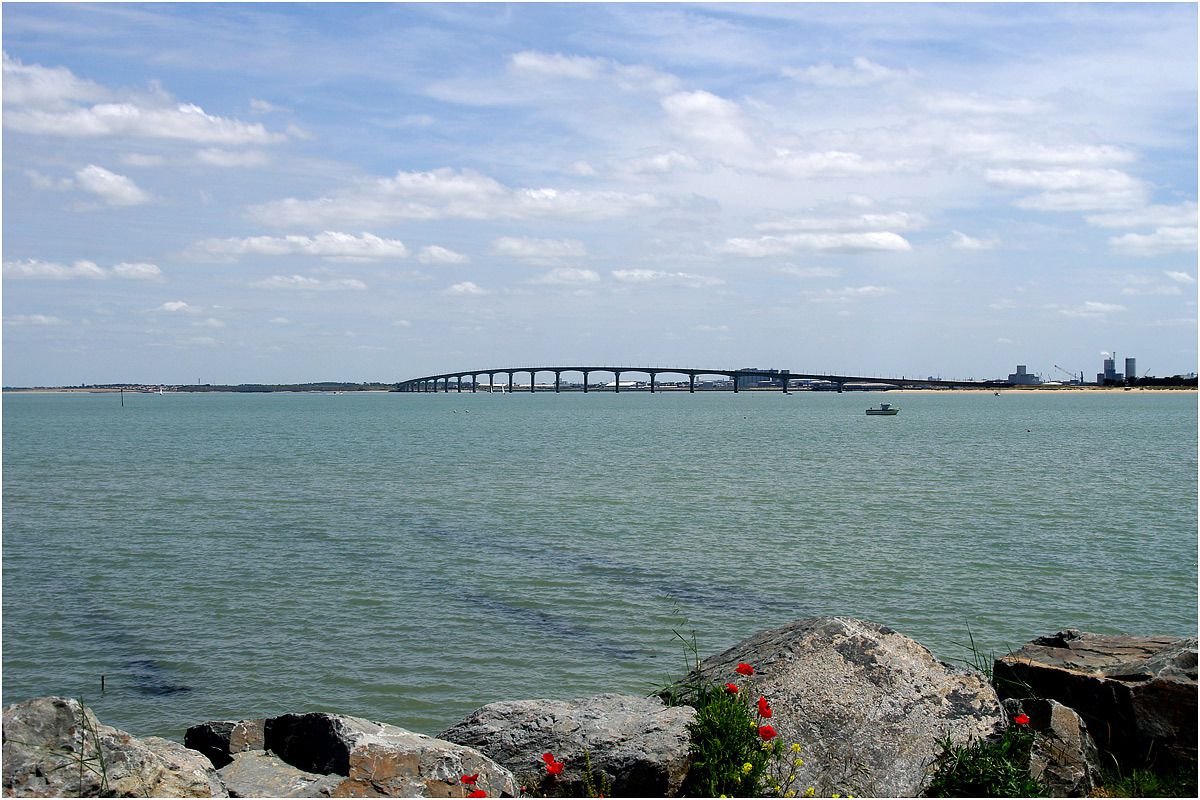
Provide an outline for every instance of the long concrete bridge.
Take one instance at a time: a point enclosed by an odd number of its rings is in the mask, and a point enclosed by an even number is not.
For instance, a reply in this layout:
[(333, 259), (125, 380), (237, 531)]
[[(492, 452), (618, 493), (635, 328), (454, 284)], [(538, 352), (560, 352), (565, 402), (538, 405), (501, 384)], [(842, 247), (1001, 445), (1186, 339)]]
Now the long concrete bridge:
[(837, 375), (770, 370), (742, 369), (737, 370), (636, 366), (531, 366), (451, 372), (408, 379), (397, 384), (397, 392), (450, 392), (453, 380), (454, 390), (475, 392), (480, 389), (480, 376), (488, 377), (483, 391), (496, 391), (496, 375), (507, 376), (507, 382), (501, 384), (501, 390), (514, 391), (514, 376), (529, 373), (529, 392), (537, 392), (536, 377), (538, 373), (554, 373), (553, 392), (561, 391), (563, 373), (580, 373), (583, 377), (582, 392), (587, 393), (590, 387), (604, 390), (608, 387), (592, 387), (588, 377), (593, 373), (609, 373), (613, 375), (612, 391), (621, 392), (621, 375), (628, 373), (649, 375), (649, 392), (658, 392), (657, 377), (664, 374), (688, 376), (688, 392), (696, 392), (696, 378), (702, 376), (719, 376), (731, 380), (733, 393), (739, 391), (739, 379), (773, 379), (784, 393), (789, 393), (789, 380), (820, 381), (833, 384), (840, 393), (847, 384), (880, 384), (896, 388), (990, 388), (1006, 385), (1004, 381), (953, 380)]

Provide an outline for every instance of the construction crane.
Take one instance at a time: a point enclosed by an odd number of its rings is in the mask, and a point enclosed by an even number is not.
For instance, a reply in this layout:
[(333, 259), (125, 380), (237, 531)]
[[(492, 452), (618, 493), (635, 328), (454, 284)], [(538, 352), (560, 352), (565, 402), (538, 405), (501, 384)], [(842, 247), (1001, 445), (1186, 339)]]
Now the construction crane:
[(1078, 377), (1073, 373), (1068, 371), (1055, 363), (1055, 368), (1067, 375), (1072, 379), (1072, 381), (1078, 380), (1079, 384), (1084, 384), (1082, 371)]

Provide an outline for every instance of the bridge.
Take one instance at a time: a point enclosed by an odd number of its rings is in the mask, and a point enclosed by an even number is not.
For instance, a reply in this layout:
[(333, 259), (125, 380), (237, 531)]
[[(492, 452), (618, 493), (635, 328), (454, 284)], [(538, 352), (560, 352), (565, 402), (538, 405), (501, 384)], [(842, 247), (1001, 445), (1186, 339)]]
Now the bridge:
[(609, 373), (613, 375), (612, 391), (621, 392), (621, 375), (629, 373), (649, 375), (649, 392), (659, 391), (657, 380), (659, 375), (680, 375), (688, 377), (688, 391), (695, 393), (697, 376), (720, 376), (732, 381), (732, 392), (739, 392), (741, 379), (772, 379), (783, 393), (789, 393), (789, 381), (803, 380), (833, 384), (839, 393), (846, 385), (863, 384), (881, 385), (893, 388), (990, 388), (1007, 385), (1005, 381), (986, 381), (854, 376), (794, 372), (783, 370), (735, 369), (737, 370), (636, 366), (527, 366), (451, 372), (408, 379), (396, 384), (396, 392), (450, 392), (453, 380), (454, 390), (475, 392), (480, 389), (480, 376), (488, 377), (483, 391), (496, 391), (496, 375), (508, 376), (500, 391), (514, 392), (514, 376), (529, 373), (529, 392), (537, 392), (536, 377), (539, 373), (554, 373), (553, 391), (561, 392), (563, 373), (581, 373), (583, 378), (582, 391), (586, 394), (590, 389), (607, 390), (608, 386), (591, 386), (589, 376), (593, 373)]

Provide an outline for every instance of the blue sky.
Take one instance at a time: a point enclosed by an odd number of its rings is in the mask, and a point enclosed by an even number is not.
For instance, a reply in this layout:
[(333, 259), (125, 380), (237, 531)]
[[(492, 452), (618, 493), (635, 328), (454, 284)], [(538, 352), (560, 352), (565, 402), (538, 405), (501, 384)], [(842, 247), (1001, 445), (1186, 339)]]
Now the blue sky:
[(751, 366), (864, 374), (1001, 378), (1020, 363), (1053, 379), (1056, 364), (1094, 376), (1105, 350), (1138, 358), (1140, 371), (1167, 375), (1196, 369), (1197, 12), (1194, 4), (313, 4), (3, 4), (3, 382), (7, 385), (149, 382), (393, 381), (434, 372), (530, 364), (610, 363), (728, 368)]

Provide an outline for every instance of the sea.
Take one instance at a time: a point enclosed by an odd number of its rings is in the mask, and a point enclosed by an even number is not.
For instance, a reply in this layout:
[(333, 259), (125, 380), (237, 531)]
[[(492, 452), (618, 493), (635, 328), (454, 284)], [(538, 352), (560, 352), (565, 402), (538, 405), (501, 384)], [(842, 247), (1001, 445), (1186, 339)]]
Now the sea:
[[(104, 722), (135, 734), (181, 739), (186, 727), (204, 721), (330, 710), (436, 735), (479, 706), (498, 700), (583, 697), (606, 692), (649, 694), (680, 676), (694, 657), (717, 654), (749, 635), (808, 616), (847, 615), (879, 622), (918, 640), (951, 664), (983, 663), (1036, 637), (1072, 627), (1095, 632), (1195, 636), (1197, 625), (1197, 395), (1168, 391), (968, 393), (931, 391), (895, 394), (753, 392), (208, 394), (8, 394), (3, 397), (3, 703), (51, 694), (82, 698)], [(902, 407), (897, 417), (866, 416), (880, 398)]]

